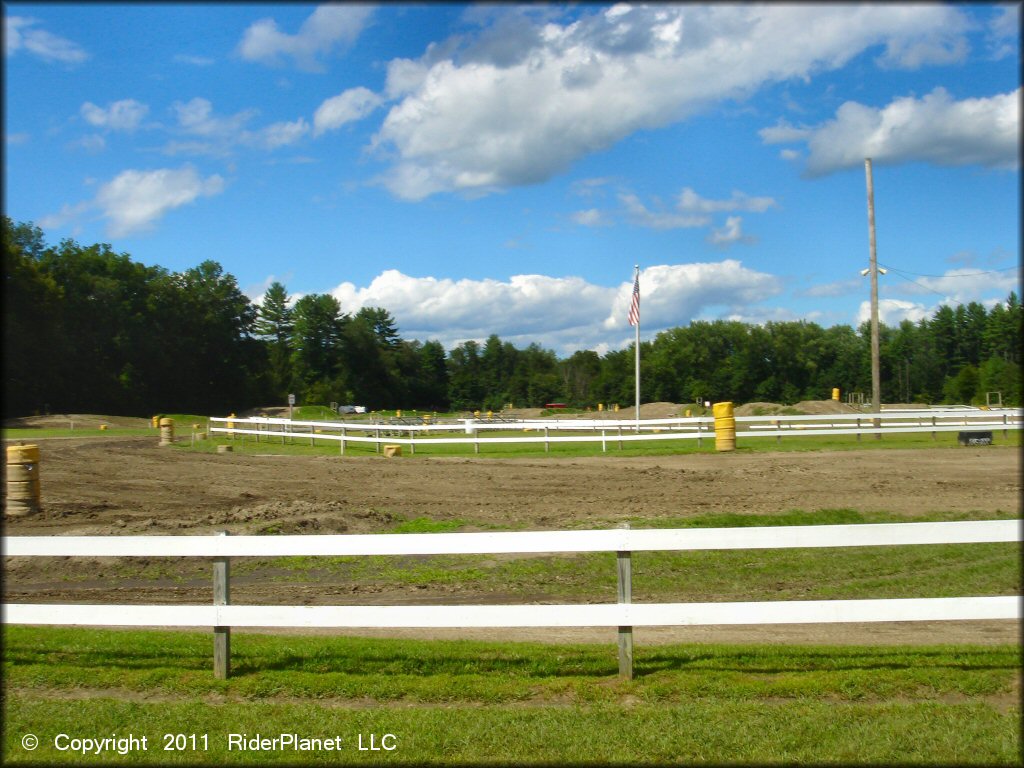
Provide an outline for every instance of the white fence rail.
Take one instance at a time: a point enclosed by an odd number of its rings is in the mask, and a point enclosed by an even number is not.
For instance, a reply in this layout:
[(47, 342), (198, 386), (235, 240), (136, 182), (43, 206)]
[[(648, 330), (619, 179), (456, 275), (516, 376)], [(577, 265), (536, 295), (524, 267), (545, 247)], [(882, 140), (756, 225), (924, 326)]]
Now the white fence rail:
[[(617, 626), (620, 639), (620, 673), (632, 676), (632, 626), (914, 621), (1022, 618), (1020, 596), (992, 596), (856, 600), (632, 604), (630, 560), (631, 552), (812, 547), (887, 546), (1021, 541), (1021, 520), (703, 529), (630, 529), (534, 532), (278, 536), (246, 536), (4, 537), (6, 556), (122, 556), (214, 558), (214, 605), (86, 605), (9, 603), (2, 606), (4, 624), (166, 626), (213, 626), (215, 631), (215, 674), (226, 678), (229, 666), (228, 634), (231, 627), (551, 627)], [(228, 605), (228, 562), (232, 557), (273, 557), (303, 555), (418, 555), (616, 551), (619, 580), (618, 603), (546, 605), (337, 606)]]
[[(262, 417), (211, 417), (209, 431), (216, 434), (261, 439), (303, 439), (338, 442), (343, 453), (347, 443), (375, 444), (378, 453), (382, 444), (406, 445), (413, 453), (417, 445), (472, 445), (478, 454), (482, 444), (544, 444), (547, 451), (552, 443), (600, 443), (606, 452), (608, 443), (660, 440), (714, 439), (714, 419), (710, 417), (648, 419), (639, 421), (614, 419), (539, 419), (502, 422), (461, 418), (457, 423), (392, 424), (347, 421), (295, 421), (287, 419)], [(1024, 411), (1017, 409), (917, 409), (855, 414), (735, 416), (736, 437), (782, 437), (829, 435), (876, 435), (907, 433), (930, 433), (976, 431), (1020, 430), (1024, 424)], [(512, 436), (511, 432), (528, 433)]]

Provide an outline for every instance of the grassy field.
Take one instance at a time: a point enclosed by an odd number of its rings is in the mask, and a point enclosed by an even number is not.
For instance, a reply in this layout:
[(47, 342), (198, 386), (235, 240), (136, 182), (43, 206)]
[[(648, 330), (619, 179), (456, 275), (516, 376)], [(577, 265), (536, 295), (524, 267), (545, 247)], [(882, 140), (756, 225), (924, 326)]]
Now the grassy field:
[[(600, 442), (551, 442), (547, 451), (543, 443), (489, 443), (486, 437), (481, 437), (479, 455), (488, 458), (568, 458), (592, 456), (650, 456), (716, 452), (714, 434), (710, 433), (698, 443), (696, 439), (633, 441), (623, 442), (620, 449), (615, 433), (608, 433), (604, 451)], [(880, 441), (865, 435), (860, 441), (854, 436), (807, 435), (787, 436), (780, 440), (772, 437), (738, 438), (736, 452), (757, 452), (852, 450), (882, 450), (898, 448), (931, 449), (958, 448), (956, 432), (939, 432), (934, 439), (930, 433), (900, 433), (885, 435)], [(208, 452), (215, 451), (217, 445), (232, 445), (235, 451), (321, 455), (338, 455), (342, 451), (337, 439), (324, 439), (316, 434), (279, 437), (240, 435), (233, 438), (217, 435), (211, 439), (196, 441), (194, 446), (188, 443), (187, 433), (178, 433), (182, 439), (178, 446)], [(459, 456), (474, 455), (474, 446), (470, 444), (443, 444), (426, 437), (416, 439), (414, 448), (402, 444), (403, 459), (430, 456)], [(1010, 430), (1005, 437), (1001, 431), (993, 431), (993, 447), (1021, 447), (1021, 430)], [(379, 453), (374, 444), (346, 441), (345, 456), (371, 456)], [(464, 433), (452, 433), (452, 436), (465, 437)]]
[[(1015, 543), (984, 544), (758, 550), (718, 550), (683, 552), (639, 552), (632, 555), (632, 593), (637, 602), (671, 602), (741, 600), (851, 599), (1021, 594), (1021, 551)], [(579, 553), (510, 558), (481, 555), (241, 558), (232, 564), (232, 574), (253, 583), (342, 584), (372, 591), (406, 589), (412, 585), (438, 585), (452, 594), (484, 595), (509, 592), (555, 602), (615, 601), (616, 583), (615, 553)], [(197, 558), (125, 558), (101, 566), (73, 559), (59, 563), (61, 578), (66, 584), (104, 578), (154, 584), (169, 592), (180, 586), (208, 587), (210, 576), (209, 563)], [(889, 513), (863, 513), (849, 509), (812, 511), (793, 510), (776, 514), (706, 514), (683, 518), (631, 518), (632, 527), (722, 527), (907, 522)], [(497, 529), (465, 519), (434, 520), (420, 517), (395, 523), (392, 533), (452, 532)], [(920, 521), (1007, 518), (1007, 512), (932, 515), (916, 518)]]
[[(337, 635), (232, 633), (232, 678), (213, 678), (211, 633), (5, 626), (3, 632), (4, 696), (3, 759), (5, 763), (70, 764), (471, 764), (476, 765), (693, 764), (1019, 765), (1021, 761), (1020, 646), (829, 647), (704, 645), (637, 646), (634, 680), (619, 679), (614, 643), (563, 645), (353, 638)], [(635, 602), (830, 599), (1021, 594), (1021, 551), (1017, 543), (910, 547), (635, 553), (632, 561)], [(503, 559), (492, 556), (249, 558), (231, 564), (242, 596), (245, 577), (299, 584), (341, 582), (377, 590), (429, 584), (445, 586), (448, 595), (514, 592), (549, 601), (613, 601), (616, 581), (613, 553)], [(773, 515), (709, 514), (677, 519), (631, 518), (634, 528), (904, 522), (887, 513), (839, 509), (785, 511)], [(67, 582), (112, 577), (209, 586), (209, 563), (197, 559), (125, 558), (100, 566), (62, 561), (60, 572)], [(738, 451), (918, 448), (955, 449), (955, 433), (886, 436), (883, 440), (821, 437), (742, 440)], [(236, 451), (337, 455), (338, 444), (205, 440), (190, 448), (187, 429), (179, 429), (179, 450), (213, 450), (217, 443), (232, 442)], [(483, 457), (527, 458), (599, 455), (601, 445), (553, 444), (549, 455), (539, 446), (486, 446)], [(608, 445), (609, 456), (715, 451), (710, 437), (699, 450), (693, 440)], [(394, 523), (393, 533), (494, 529), (479, 520), (413, 518)], [(249, 739), (285, 735), (322, 742), (271, 750), (242, 749)], [(147, 747), (121, 755), (110, 750), (128, 735), (147, 738)], [(922, 520), (994, 519), (1007, 513), (932, 514)], [(472, 453), (472, 446), (434, 446), (428, 451), (417, 446), (416, 456)], [(1020, 446), (1020, 433), (995, 431), (997, 445)], [(374, 448), (349, 445), (346, 454), (372, 456)], [(94, 430), (97, 437), (122, 432)]]
[[(7, 763), (96, 763), (98, 758), (57, 750), (69, 737), (148, 736), (148, 749), (122, 756), (106, 754), (104, 762), (245, 764), (384, 761), (394, 764), (748, 763), (933, 764), (1019, 764), (1020, 655), (1017, 647), (824, 647), (679, 645), (637, 648), (634, 680), (618, 679), (614, 646), (395, 640), (234, 633), (232, 679), (216, 681), (210, 672), (211, 636), (203, 633), (7, 627), (4, 636), (5, 708), (4, 758)], [(340, 739), (340, 751), (286, 749), (276, 752), (229, 749), (229, 734)], [(170, 752), (165, 734), (196, 734)], [(21, 740), (29, 733), (39, 738), (38, 749), (26, 751)]]

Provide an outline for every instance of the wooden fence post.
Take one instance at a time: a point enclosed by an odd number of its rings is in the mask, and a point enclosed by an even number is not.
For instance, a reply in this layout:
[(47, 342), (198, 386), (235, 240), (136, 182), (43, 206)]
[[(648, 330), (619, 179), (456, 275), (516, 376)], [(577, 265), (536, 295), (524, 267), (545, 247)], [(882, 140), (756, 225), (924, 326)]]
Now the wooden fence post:
[[(632, 626), (618, 626), (618, 651), (619, 675), (627, 679), (633, 679), (633, 639)], [(618, 603), (628, 605), (631, 601), (631, 551), (617, 551)], [(620, 527), (628, 529), (630, 523), (624, 523)]]
[[(228, 679), (230, 672), (230, 626), (214, 626), (214, 674), (217, 679)], [(229, 557), (219, 557), (214, 559), (213, 572), (213, 605), (228, 605), (230, 601), (229, 574)], [(219, 531), (218, 536), (228, 536), (228, 531)]]

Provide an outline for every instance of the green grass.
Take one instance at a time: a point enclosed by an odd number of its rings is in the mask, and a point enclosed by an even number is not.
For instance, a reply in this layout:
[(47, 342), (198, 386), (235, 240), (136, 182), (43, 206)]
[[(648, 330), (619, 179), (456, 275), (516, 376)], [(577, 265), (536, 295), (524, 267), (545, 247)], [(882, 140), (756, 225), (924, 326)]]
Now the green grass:
[[(735, 600), (851, 599), (1021, 594), (1021, 552), (1018, 543), (973, 544), (673, 552), (637, 552), (632, 555), (633, 595), (638, 602), (671, 602)], [(382, 556), (303, 556), (235, 559), (231, 573), (246, 580), (233, 588), (243, 602), (249, 585), (276, 583), (343, 585), (354, 592), (355, 601), (371, 599), (377, 591), (436, 586), (478, 602), (494, 602), (491, 594), (522, 595), (553, 602), (614, 601), (616, 592), (615, 553), (583, 553), (506, 557), (490, 555)], [(130, 579), (172, 591), (175, 585), (206, 586), (209, 582), (209, 564), (200, 559), (122, 558), (102, 566), (73, 560), (60, 563), (60, 571), (69, 583), (105, 578)], [(633, 528), (728, 527), (906, 522), (907, 518), (889, 513), (833, 509), (812, 511), (792, 510), (775, 514), (713, 513), (680, 518), (631, 518)], [(437, 520), (419, 517), (394, 523), (387, 532), (400, 533), (450, 532), (496, 528), (460, 518)], [(996, 511), (966, 513), (937, 513), (914, 517), (915, 522), (1010, 518), (1012, 513)]]
[[(993, 445), (989, 447), (965, 449), (957, 445), (955, 432), (938, 433), (933, 440), (931, 433), (898, 433), (884, 436), (880, 441), (865, 435), (861, 441), (854, 436), (787, 436), (779, 440), (773, 437), (738, 438), (735, 454), (795, 451), (838, 451), (908, 449), (996, 450), (1021, 446), (1021, 430), (1010, 430), (1004, 438), (1002, 430), (993, 430)], [(658, 456), (717, 452), (713, 433), (702, 439), (700, 446), (695, 439), (637, 441), (624, 441), (620, 449), (616, 433), (608, 432), (604, 451), (600, 441), (581, 443), (551, 443), (546, 452), (543, 443), (489, 443), (484, 436), (479, 441), (480, 458), (565, 459), (595, 456)], [(183, 441), (176, 444), (181, 448), (214, 453), (219, 444), (231, 444), (235, 450), (256, 453), (286, 453), (300, 455), (340, 455), (341, 447), (337, 440), (317, 439), (317, 435), (299, 434), (285, 438), (273, 437), (237, 436), (231, 439), (218, 434), (213, 439), (197, 442), (193, 448)], [(435, 437), (416, 437), (414, 447), (402, 443), (403, 460), (440, 456), (477, 456), (473, 444), (440, 444)], [(366, 457), (380, 455), (373, 444), (347, 441), (345, 457)], [(464, 432), (452, 432), (450, 436), (465, 437)], [(526, 435), (539, 435), (536, 429)], [(373, 435), (359, 431), (357, 435)]]
[[(1015, 764), (1020, 755), (1019, 710), (1014, 685), (1020, 674), (1020, 651), (1013, 646), (825, 647), (686, 645), (636, 647), (634, 680), (619, 679), (612, 630), (607, 644), (557, 645), (233, 634), (233, 675), (218, 681), (212, 675), (209, 633), (9, 627), (4, 629), (5, 715), (4, 754), (7, 762), (73, 763), (73, 756), (53, 749), (55, 735), (147, 735), (151, 750), (127, 755), (126, 762), (245, 763), (362, 762), (385, 759), (390, 763), (559, 764), (607, 762), (662, 764), (670, 762), (754, 763), (823, 762), (874, 764)], [(271, 754), (226, 750), (228, 733), (342, 738), (343, 751)], [(163, 733), (207, 734), (208, 750), (164, 753)], [(357, 744), (387, 733), (394, 734), (393, 753), (358, 751)], [(41, 748), (28, 753), (20, 744), (27, 732), (39, 736)]]

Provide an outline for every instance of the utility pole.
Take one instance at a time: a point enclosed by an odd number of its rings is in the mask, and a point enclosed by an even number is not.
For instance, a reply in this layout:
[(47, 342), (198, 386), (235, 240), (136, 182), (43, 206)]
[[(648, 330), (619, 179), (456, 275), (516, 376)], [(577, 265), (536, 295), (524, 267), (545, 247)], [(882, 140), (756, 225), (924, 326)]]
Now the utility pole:
[[(871, 158), (865, 158), (867, 190), (870, 260), (869, 264), (870, 284), (871, 317), (870, 321), (871, 337), (872, 409), (872, 413), (879, 414), (881, 410), (880, 383), (879, 319), (878, 300), (878, 272), (876, 242), (873, 186), (872, 163)], [(872, 423), (875, 428), (880, 428), (880, 418), (875, 418)], [(881, 439), (881, 433), (875, 433), (875, 439)]]

